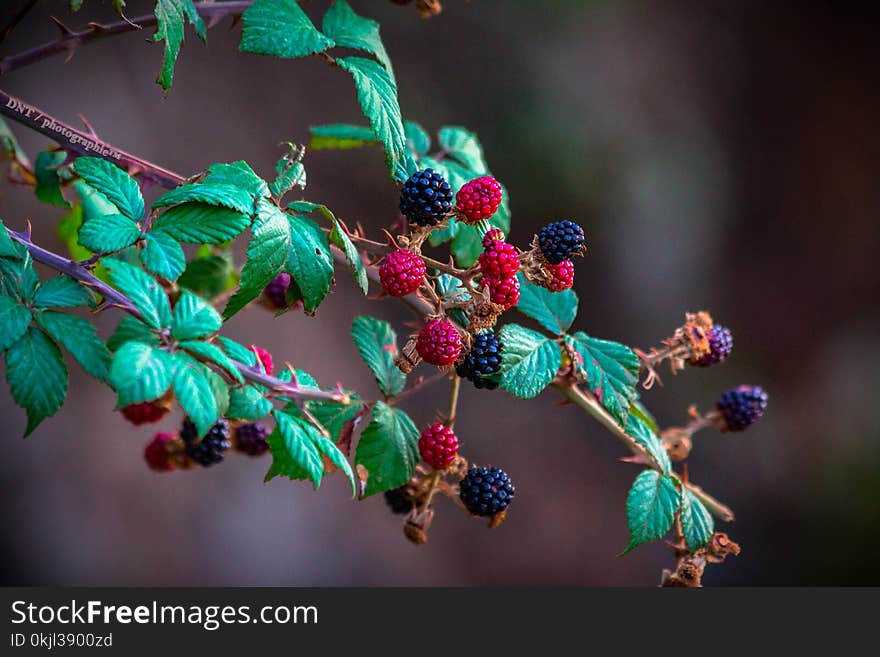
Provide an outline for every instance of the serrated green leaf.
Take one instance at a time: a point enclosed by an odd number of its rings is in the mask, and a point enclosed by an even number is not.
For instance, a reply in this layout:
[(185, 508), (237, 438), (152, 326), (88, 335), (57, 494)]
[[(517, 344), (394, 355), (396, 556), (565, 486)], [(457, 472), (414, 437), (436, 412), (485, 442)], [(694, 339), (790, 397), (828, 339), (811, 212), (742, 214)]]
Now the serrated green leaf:
[(402, 486), (412, 475), (419, 460), (417, 447), (418, 431), (409, 416), (400, 409), (390, 407), (380, 400), (373, 405), (371, 421), (361, 434), (354, 461), (368, 471), (368, 477), (364, 497)]
[(171, 386), (176, 365), (170, 354), (151, 345), (136, 341), (130, 341), (123, 344), (115, 353), (110, 371), (110, 382), (118, 395), (118, 406), (123, 407), (136, 403), (155, 400), (162, 396)]
[(651, 412), (637, 399), (631, 403), (631, 405), (629, 410), (630, 414), (636, 417), (646, 424), (649, 429), (656, 434), (660, 433), (659, 425)]
[(314, 150), (337, 149), (345, 149), (356, 148), (380, 143), (372, 129), (368, 127), (345, 124), (329, 124), (309, 127), (312, 138), (308, 148)]
[(104, 264), (110, 272), (112, 282), (115, 287), (129, 298), (141, 313), (145, 322), (153, 328), (163, 328), (171, 325), (171, 312), (168, 298), (164, 290), (158, 282), (143, 271), (129, 264), (117, 259), (105, 259)]
[(229, 258), (215, 255), (195, 259), (189, 262), (177, 282), (180, 287), (189, 289), (201, 296), (212, 299), (225, 291), (234, 287), (237, 283), (234, 270)]
[(360, 254), (345, 230), (337, 219), (333, 217), (333, 227), (330, 232), (328, 238), (330, 243), (335, 245), (342, 250), (350, 264), (354, 278), (364, 295), (368, 295), (368, 280), (365, 266)]
[(173, 384), (175, 397), (189, 419), (195, 424), (199, 436), (204, 436), (217, 421), (219, 413), (213, 387), (208, 377), (208, 371), (205, 366), (181, 352), (174, 354), (175, 368), (173, 379)]
[(0, 351), (4, 351), (21, 338), (27, 330), (31, 322), (31, 314), (27, 308), (11, 297), (0, 295)]
[(255, 173), (251, 167), (243, 160), (227, 163), (215, 163), (209, 167), (203, 182), (210, 185), (230, 185), (244, 190), (256, 198), (269, 196), (268, 184)]
[(362, 358), (373, 374), (379, 389), (387, 396), (395, 396), (404, 390), (406, 378), (394, 362), (398, 354), (397, 337), (395, 332), (389, 323), (366, 315), (362, 315), (355, 318), (353, 322), (351, 332), (353, 340)]
[(330, 462), (345, 473), (350, 483), (353, 498), (357, 495), (357, 485), (352, 468), (345, 456), (334, 442), (316, 432), (313, 439), (315, 445), (320, 453), (326, 457)]
[(627, 522), (630, 534), (630, 538), (624, 554), (641, 544), (662, 538), (671, 527), (681, 502), (681, 496), (673, 479), (654, 470), (645, 470), (637, 476), (628, 494), (626, 505)]
[(637, 355), (630, 349), (620, 343), (593, 338), (582, 332), (578, 332), (573, 335), (575, 348), (583, 360), (582, 365), (588, 386), (602, 405), (621, 425), (625, 424), (631, 403), (635, 400), (640, 362)]
[(386, 164), (393, 178), (404, 181), (415, 169), (415, 164), (408, 150), (398, 102), (396, 84), (386, 69), (372, 60), (356, 57), (337, 58), (336, 64), (352, 75), (358, 94), (358, 99), (364, 114), (369, 121), (375, 136), (383, 143), (386, 153)]
[(34, 296), (34, 306), (37, 308), (94, 306), (94, 298), (91, 292), (71, 278), (64, 275), (60, 275), (41, 282)]
[(404, 129), (408, 145), (411, 151), (416, 155), (423, 156), (427, 154), (430, 148), (431, 142), (430, 135), (418, 123), (411, 121), (404, 121)]
[(256, 356), (254, 351), (225, 336), (219, 336), (218, 341), (222, 344), (223, 348), (232, 359), (252, 367), (256, 364)]
[(273, 413), (276, 420), (276, 428), (267, 440), (273, 457), (273, 462), (264, 480), (268, 481), (277, 476), (285, 476), (293, 480), (308, 479), (312, 481), (315, 489), (319, 488), (323, 475), (324, 465), (317, 444), (321, 436), (317, 429), (307, 422), (276, 409)]
[(0, 257), (0, 293), (5, 293), (28, 302), (32, 301), (39, 284), (39, 278), (33, 266), (33, 260), (28, 250), (22, 245), (13, 242), (11, 250), (13, 254), (11, 257)]
[(166, 92), (172, 87), (175, 64), (184, 38), (185, 21), (192, 24), (199, 38), (205, 43), (206, 37), (206, 27), (191, 0), (157, 0), (154, 12), (157, 19), (157, 31), (152, 37), (152, 42), (164, 41), (164, 52), (162, 66), (156, 80)]
[(62, 151), (42, 151), (37, 156), (35, 163), (35, 195), (43, 202), (61, 207), (70, 207), (69, 203), (63, 196), (61, 189), (61, 181), (57, 167), (62, 165), (66, 158), (66, 153)]
[(133, 316), (131, 315), (125, 315), (121, 320), (116, 329), (107, 342), (108, 348), (112, 351), (116, 351), (127, 342), (131, 341), (140, 342), (150, 345), (159, 345), (159, 340), (158, 335), (148, 326)]
[(10, 257), (17, 258), (22, 251), (23, 247), (14, 242), (9, 235), (8, 230), (0, 219), (0, 257)]
[(87, 221), (79, 229), (79, 243), (94, 252), (99, 253), (109, 253), (119, 251), (135, 243), (141, 235), (141, 230), (136, 222), (120, 214), (111, 214), (93, 218)]
[(272, 410), (272, 404), (257, 387), (252, 385), (230, 389), (230, 402), (227, 416), (236, 419), (255, 421), (266, 417)]
[(377, 22), (357, 15), (348, 3), (343, 0), (337, 0), (328, 10), (323, 17), (322, 28), (324, 34), (335, 42), (337, 46), (364, 51), (374, 56), (385, 67), (393, 80), (394, 76), (391, 63), (379, 33), (380, 29)]
[(134, 221), (141, 221), (144, 216), (144, 202), (137, 182), (120, 168), (103, 159), (94, 157), (80, 157), (72, 165), (73, 170), (91, 187), (117, 208), (119, 213)]
[(78, 179), (73, 182), (73, 186), (79, 197), (82, 210), (82, 215), (83, 221), (87, 221), (93, 218), (109, 214), (119, 214), (119, 209), (104, 196), (83, 180)]
[(333, 278), (334, 268), (333, 259), (330, 253), (327, 236), (314, 221), (303, 215), (286, 215), (290, 225), (290, 246), (284, 268), (292, 277), (301, 292), (304, 310), (309, 313), (313, 313), (329, 291)]
[(257, 0), (243, 12), (243, 29), (240, 50), (244, 52), (287, 58), (301, 57), (321, 52), (334, 46), (334, 42), (317, 30), (295, 0)]
[(54, 415), (61, 407), (67, 394), (68, 374), (59, 349), (45, 334), (32, 325), (6, 352), (6, 375), (12, 397), (18, 405), (26, 410), (28, 419), (24, 436), (28, 436), (45, 418)]
[(161, 208), (191, 202), (197, 202), (212, 206), (218, 206), (237, 211), (242, 214), (249, 215), (254, 212), (254, 198), (248, 191), (226, 183), (203, 183), (183, 185), (167, 192), (153, 203), (153, 208)]
[(298, 200), (287, 205), (287, 210), (296, 213), (307, 214), (326, 207), (321, 204), (302, 200)]
[(672, 466), (667, 451), (662, 442), (655, 433), (644, 421), (634, 414), (630, 413), (627, 419), (625, 430), (626, 433), (633, 438), (650, 454), (661, 469), (664, 474), (669, 474), (672, 470)]
[(238, 211), (198, 202), (191, 202), (169, 208), (153, 222), (152, 230), (164, 232), (180, 242), (203, 244), (221, 244), (235, 238), (251, 224), (251, 217)]
[(281, 380), (287, 382), (292, 382), (295, 374), (297, 384), (300, 386), (319, 388), (319, 385), (314, 376), (303, 370), (296, 368), (292, 371), (287, 367), (276, 376)]
[(520, 298), (516, 306), (517, 310), (539, 322), (546, 329), (556, 334), (561, 334), (568, 330), (576, 317), (578, 306), (578, 297), (571, 289), (558, 292), (553, 292), (535, 284), (528, 282), (520, 271), (518, 275), (521, 286)]
[(84, 370), (99, 380), (104, 382), (108, 380), (112, 357), (109, 350), (102, 340), (97, 337), (96, 330), (93, 324), (81, 318), (58, 312), (48, 310), (36, 315), (37, 324), (43, 328), (55, 341), (63, 346), (74, 357)]
[(529, 399), (536, 396), (547, 387), (556, 375), (561, 365), (561, 353), (559, 345), (542, 334), (515, 324), (507, 324), (500, 330), (500, 341), (503, 346), (500, 385), (518, 397)]
[(179, 347), (202, 360), (211, 362), (221, 367), (240, 383), (244, 382), (243, 378), (235, 365), (222, 349), (213, 344), (202, 341), (184, 341), (179, 343)]
[(176, 280), (183, 272), (186, 266), (185, 254), (177, 240), (162, 231), (153, 231), (147, 234), (145, 247), (140, 253), (140, 257), (144, 265), (149, 271), (170, 281)]
[(689, 490), (685, 488), (682, 495), (681, 504), (681, 523), (686, 545), (691, 552), (695, 551), (704, 546), (710, 541), (714, 532), (714, 521), (710, 513), (699, 499)]
[(286, 193), (295, 187), (299, 187), (302, 191), (306, 188), (307, 178), (305, 167), (301, 161), (305, 150), (298, 147), (287, 141), (288, 151), (276, 164), (276, 178), (269, 186), (270, 193), (278, 200)]
[(174, 307), (171, 328), (171, 336), (179, 340), (188, 340), (204, 336), (218, 331), (222, 325), (222, 319), (212, 305), (188, 290), (184, 290)]
[(448, 155), (480, 176), (488, 171), (482, 148), (476, 135), (472, 132), (460, 126), (447, 126), (440, 129), (438, 133), (438, 142), (440, 146)]
[(78, 239), (78, 233), (83, 221), (83, 209), (80, 204), (76, 204), (71, 209), (61, 220), (58, 225), (57, 230), (58, 236), (67, 248), (72, 259), (79, 260), (85, 260), (89, 258), (93, 255), (91, 251), (80, 245)]
[(307, 403), (307, 409), (312, 415), (327, 431), (335, 443), (344, 445), (344, 453), (348, 453), (353, 430), (357, 422), (363, 414), (365, 407), (361, 401), (354, 401), (350, 404), (343, 404), (331, 402), (324, 402), (312, 401)]
[(261, 293), (264, 287), (280, 273), (288, 255), (291, 243), (291, 224), (286, 214), (271, 203), (263, 202), (259, 205), (257, 218), (253, 227), (253, 236), (247, 250), (247, 260), (242, 270), (240, 288), (230, 300), (224, 311), (224, 317), (228, 319)]
[(218, 417), (226, 417), (230, 402), (230, 394), (229, 387), (224, 379), (217, 373), (210, 370), (206, 370), (206, 375), (213, 392), (218, 412)]

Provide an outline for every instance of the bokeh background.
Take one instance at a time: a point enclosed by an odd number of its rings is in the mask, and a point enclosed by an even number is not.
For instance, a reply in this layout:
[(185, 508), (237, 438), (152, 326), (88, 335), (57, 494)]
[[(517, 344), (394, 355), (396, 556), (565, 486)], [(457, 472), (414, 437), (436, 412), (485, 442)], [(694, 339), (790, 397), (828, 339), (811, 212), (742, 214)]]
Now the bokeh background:
[[(647, 348), (671, 332), (687, 310), (707, 308), (735, 333), (736, 350), (727, 365), (673, 376), (644, 397), (663, 425), (681, 423), (691, 402), (707, 410), (722, 390), (740, 383), (761, 383), (771, 396), (766, 419), (742, 435), (700, 434), (689, 462), (691, 477), (737, 510), (737, 522), (719, 526), (743, 545), (742, 555), (707, 571), (705, 583), (717, 585), (880, 584), (880, 568), (872, 549), (880, 535), (880, 412), (877, 405), (880, 208), (876, 22), (852, 3), (699, 2), (446, 0), (442, 16), (422, 21), (413, 9), (377, 0), (352, 3), (357, 11), (377, 19), (396, 68), (403, 113), (434, 131), (443, 124), (461, 124), (479, 133), (492, 170), (511, 192), (514, 242), (524, 245), (546, 220), (572, 217), (587, 227), (590, 251), (576, 269), (581, 308), (577, 326), (592, 334)], [(344, 479), (331, 477), (316, 494), (304, 483), (262, 481), (269, 462), (231, 455), (220, 467), (158, 476), (145, 468), (141, 450), (156, 428), (133, 429), (113, 410), (114, 396), (71, 364), (70, 396), (62, 411), (23, 441), (24, 413), (0, 390), (0, 576), (5, 584), (108, 585), (654, 585), (671, 557), (660, 544), (645, 546), (622, 558), (616, 556), (627, 540), (623, 504), (636, 468), (620, 462), (617, 442), (574, 408), (560, 408), (551, 392), (531, 402), (465, 387), (457, 429), (469, 459), (505, 466), (519, 490), (507, 523), (493, 532), (441, 500), (428, 545), (415, 548), (379, 498), (352, 502)], [(66, 64), (57, 56), (0, 79), (3, 89), (73, 124), (82, 113), (106, 141), (188, 176), (217, 161), (246, 160), (268, 177), (284, 140), (307, 141), (310, 124), (361, 121), (351, 80), (315, 59), (285, 62), (236, 53), (239, 28), (210, 31), (207, 47), (188, 34), (168, 97), (154, 84), (162, 47), (145, 42), (151, 30), (90, 44)], [(243, 313), (228, 324), (229, 336), (257, 343), (329, 383), (371, 390), (371, 381), (347, 334), (353, 316), (363, 312), (385, 316), (403, 333), (407, 313), (392, 302), (370, 303), (343, 274), (315, 319), (292, 313), (277, 320), (260, 310)], [(341, 216), (377, 231), (395, 217), (396, 192), (386, 179), (380, 150), (309, 153), (307, 198), (324, 201)], [(60, 213), (5, 182), (0, 185), (0, 214), (10, 226), (33, 222), (36, 238), (60, 249), (52, 228)], [(0, 49), (9, 54), (54, 37), (49, 15), (66, 16), (65, 2), (43, 0)], [(444, 390), (405, 402), (419, 425), (446, 403)], [(70, 24), (114, 19), (109, 1), (90, 0)], [(15, 126), (21, 144), (33, 155), (50, 142)], [(129, 0), (129, 17), (147, 13), (151, 3)], [(108, 312), (99, 322), (105, 337), (118, 319)], [(316, 0), (307, 7), (317, 18), (329, 2)], [(11, 0), (0, 11), (10, 12), (25, 2)], [(178, 414), (159, 427), (176, 428)]]

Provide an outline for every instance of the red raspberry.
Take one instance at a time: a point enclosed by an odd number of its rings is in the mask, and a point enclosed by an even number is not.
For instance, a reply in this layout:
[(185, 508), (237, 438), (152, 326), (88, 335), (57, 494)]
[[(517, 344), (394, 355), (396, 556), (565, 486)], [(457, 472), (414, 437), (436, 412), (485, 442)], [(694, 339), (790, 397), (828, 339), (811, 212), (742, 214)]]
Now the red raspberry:
[(159, 401), (155, 400), (130, 405), (121, 409), (122, 415), (133, 424), (137, 426), (147, 423), (155, 423), (167, 414), (169, 409), (164, 404), (160, 405)]
[(574, 266), (571, 260), (564, 260), (557, 265), (548, 264), (547, 267), (551, 274), (551, 279), (546, 283), (545, 287), (551, 291), (558, 292), (569, 289), (573, 286), (574, 278)]
[(493, 241), (500, 240), (504, 240), (504, 232), (497, 228), (492, 228), (485, 233), (482, 240), (482, 244), (484, 248), (488, 248)]
[(506, 310), (516, 305), (520, 296), (520, 284), (516, 276), (509, 276), (502, 278), (491, 278), (487, 279), (490, 293), (490, 300), (495, 303), (500, 305)]
[(422, 460), (435, 469), (440, 470), (446, 469), (454, 460), (457, 454), (459, 443), (458, 439), (452, 429), (440, 423), (435, 423), (422, 431), (418, 444), (419, 452)]
[(520, 268), (518, 251), (512, 244), (499, 240), (492, 240), (479, 257), (480, 270), (484, 277), (491, 278), (502, 278), (515, 274)]
[(267, 375), (272, 375), (274, 370), (274, 364), (272, 356), (269, 352), (255, 345), (251, 345), (251, 351), (254, 352), (258, 360), (262, 365)]
[(166, 472), (174, 469), (171, 459), (171, 453), (168, 447), (168, 443), (175, 439), (175, 435), (167, 433), (157, 433), (152, 440), (146, 446), (144, 450), (144, 458), (150, 469), (160, 472)]
[(500, 183), (491, 176), (485, 176), (471, 180), (464, 184), (458, 192), (456, 196), (457, 207), (466, 223), (475, 223), (480, 220), (488, 219), (495, 214), (502, 200), (502, 189)]
[(418, 336), (416, 347), (418, 354), (428, 363), (438, 366), (445, 366), (450, 365), (456, 361), (461, 353), (462, 345), (461, 337), (454, 325), (446, 320), (435, 319), (427, 323)]
[(394, 297), (403, 297), (416, 291), (423, 281), (426, 271), (425, 265), (421, 258), (411, 251), (399, 249), (387, 255), (379, 268), (379, 272), (381, 284), (386, 293)]

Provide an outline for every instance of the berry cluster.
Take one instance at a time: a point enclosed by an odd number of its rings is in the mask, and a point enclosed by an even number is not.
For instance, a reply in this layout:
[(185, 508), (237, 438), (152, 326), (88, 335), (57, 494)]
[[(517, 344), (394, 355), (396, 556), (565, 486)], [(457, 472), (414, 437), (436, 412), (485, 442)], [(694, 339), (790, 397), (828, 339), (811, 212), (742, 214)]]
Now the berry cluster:
[(744, 430), (762, 417), (768, 403), (768, 395), (762, 388), (755, 386), (742, 385), (724, 392), (716, 405), (723, 421), (722, 430), (732, 432)]
[(462, 339), (458, 330), (450, 321), (443, 319), (435, 319), (428, 322), (421, 331), (418, 336), (416, 343), (416, 351), (422, 359), (430, 364), (442, 367), (451, 365), (459, 358), (462, 348)]
[(494, 516), (507, 508), (515, 495), (515, 489), (506, 472), (496, 467), (475, 467), (468, 470), (466, 475), (459, 485), (459, 495), (462, 502), (470, 513), (477, 516)]
[(285, 273), (280, 273), (263, 289), (263, 294), (270, 307), (277, 310), (285, 310), (289, 307), (287, 296), (291, 283), (291, 278), (289, 274)]
[(154, 400), (133, 404), (122, 408), (121, 412), (128, 421), (137, 426), (147, 423), (154, 423), (158, 421), (167, 414), (169, 410), (169, 406), (160, 402), (160, 400)]
[(416, 292), (422, 283), (426, 273), (426, 268), (422, 258), (412, 251), (399, 249), (386, 255), (379, 269), (380, 282), (384, 291), (392, 297), (402, 297)]
[(488, 219), (495, 214), (502, 201), (502, 189), (500, 183), (491, 176), (485, 176), (471, 180), (464, 184), (456, 195), (456, 209), (460, 217), (467, 223), (473, 224), (478, 221)]
[(264, 349), (255, 345), (251, 345), (251, 350), (257, 358), (259, 366), (260, 364), (267, 375), (272, 375), (274, 371), (274, 362), (271, 354)]
[(475, 387), (479, 389), (483, 388), (491, 390), (498, 387), (498, 382), (487, 377), (500, 372), (502, 345), (493, 331), (477, 333), (474, 337), (471, 351), (457, 364), (456, 371), (459, 376), (472, 381)]
[(204, 437), (198, 440), (198, 432), (194, 424), (187, 417), (184, 421), (179, 435), (185, 443), (187, 456), (198, 464), (207, 467), (223, 461), (225, 451), (231, 447), (229, 426), (227, 421), (221, 418), (207, 433)]
[(565, 220), (546, 225), (540, 231), (538, 237), (538, 246), (543, 257), (550, 265), (557, 265), (575, 255), (580, 253), (583, 248), (585, 237), (583, 228), (570, 220)]
[(715, 324), (706, 333), (706, 337), (709, 343), (709, 352), (698, 358), (692, 359), (688, 362), (692, 365), (704, 367), (720, 363), (727, 359), (732, 351), (733, 347), (733, 338), (730, 330), (720, 325)]
[(404, 184), (401, 190), (399, 208), (401, 213), (412, 223), (421, 226), (432, 226), (437, 224), (441, 221), (451, 212), (453, 196), (449, 183), (440, 174), (429, 168), (413, 173)]
[(418, 444), (419, 453), (423, 461), (436, 470), (443, 470), (449, 467), (456, 458), (458, 451), (459, 441), (452, 429), (441, 423), (435, 423), (424, 429), (421, 434)]
[(268, 431), (264, 425), (258, 422), (241, 424), (236, 428), (234, 436), (234, 445), (237, 450), (251, 456), (258, 456), (263, 454), (270, 449), (267, 441)]

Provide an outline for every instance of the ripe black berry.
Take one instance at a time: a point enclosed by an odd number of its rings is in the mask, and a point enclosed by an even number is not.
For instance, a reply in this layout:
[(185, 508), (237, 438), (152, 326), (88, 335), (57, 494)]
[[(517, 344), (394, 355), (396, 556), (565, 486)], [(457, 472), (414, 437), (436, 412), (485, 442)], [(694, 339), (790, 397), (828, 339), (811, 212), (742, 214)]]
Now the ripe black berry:
[(438, 223), (449, 214), (452, 208), (453, 195), (449, 184), (441, 174), (427, 168), (413, 174), (404, 184), (401, 190), (399, 207), (401, 213), (407, 217), (410, 222), (423, 226), (434, 225)]
[(710, 347), (710, 351), (699, 359), (691, 360), (689, 364), (703, 367), (708, 366), (722, 362), (727, 359), (732, 351), (733, 345), (733, 338), (730, 330), (720, 325), (713, 325), (706, 334)]
[(267, 441), (268, 432), (265, 426), (258, 422), (239, 425), (235, 432), (236, 444), (236, 448), (240, 451), (251, 456), (257, 456), (266, 452), (269, 448)]
[(503, 346), (493, 332), (484, 332), (474, 335), (472, 349), (464, 359), (457, 365), (456, 370), (458, 375), (473, 382), (474, 386), (479, 389), (483, 388), (492, 390), (498, 387), (498, 382), (485, 378), (499, 371), (501, 364), (501, 353)]
[(546, 225), (541, 230), (538, 236), (538, 244), (544, 258), (551, 264), (557, 265), (580, 251), (584, 243), (585, 236), (583, 228), (568, 219)]
[(262, 291), (274, 309), (282, 310), (288, 308), (287, 293), (291, 283), (291, 278), (289, 274), (285, 273), (280, 273)]
[(189, 419), (185, 419), (180, 432), (180, 436), (185, 442), (187, 455), (195, 462), (205, 467), (221, 462), (224, 457), (224, 452), (230, 447), (228, 422), (222, 417), (208, 432), (204, 437), (198, 440), (198, 433), (196, 427)]
[(387, 504), (391, 508), (392, 513), (400, 515), (409, 513), (413, 507), (413, 503), (406, 492), (406, 485), (395, 489), (388, 490), (384, 492), (384, 497)]
[(725, 431), (742, 431), (762, 417), (768, 403), (768, 395), (762, 388), (755, 386), (741, 385), (724, 393), (716, 404), (725, 424)]
[(508, 476), (504, 471), (496, 467), (476, 467), (470, 469), (460, 484), (460, 499), (471, 514), (479, 516), (494, 516), (507, 508), (515, 494), (515, 488)]

